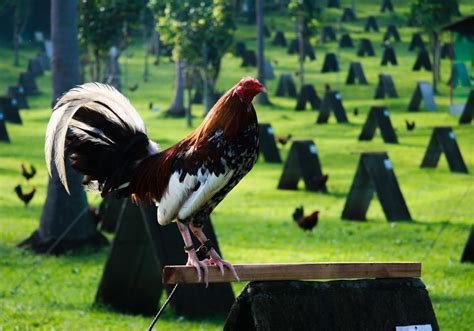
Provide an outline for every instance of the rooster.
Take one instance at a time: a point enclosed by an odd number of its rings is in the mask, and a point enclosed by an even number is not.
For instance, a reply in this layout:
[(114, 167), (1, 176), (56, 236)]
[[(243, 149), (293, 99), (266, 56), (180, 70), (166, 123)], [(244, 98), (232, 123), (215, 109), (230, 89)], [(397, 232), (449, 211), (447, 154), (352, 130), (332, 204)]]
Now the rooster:
[(19, 199), (23, 201), (26, 207), (33, 198), (36, 192), (36, 188), (34, 186), (33, 189), (28, 193), (23, 193), (23, 191), (21, 185), (17, 185), (15, 188), (15, 191)]
[(31, 167), (31, 171), (28, 171), (23, 163), (22, 165), (21, 163), (22, 176), (28, 181), (36, 175), (36, 170), (34, 166), (32, 164)]
[(358, 116), (359, 112), (359, 110), (356, 106), (353, 110), (353, 112), (354, 116)]
[[(167, 149), (160, 151), (158, 145), (147, 137), (143, 121), (128, 100), (113, 87), (97, 83), (88, 83), (72, 89), (58, 100), (47, 127), (45, 147), (46, 162), (50, 175), (52, 159), (64, 188), (69, 192), (66, 176), (65, 157), (69, 159), (73, 169), (86, 176), (86, 188), (104, 196), (111, 193), (118, 197), (131, 196), (132, 201), (145, 203), (152, 202), (157, 206), (157, 219), (160, 226), (176, 222), (184, 242), (188, 258), (186, 265), (194, 267), (199, 281), (208, 281), (208, 265), (217, 265), (223, 275), (226, 266), (237, 280), (237, 275), (231, 263), (222, 260), (202, 230), (203, 221), (231, 190), (251, 169), (257, 160), (259, 137), (257, 117), (252, 101), (257, 94), (267, 92), (263, 85), (251, 77), (245, 77), (220, 98), (197, 129), (179, 142)], [(191, 231), (201, 243), (199, 251), (204, 251), (208, 258), (199, 261), (191, 237)]]
[(410, 122), (407, 120), (405, 120), (406, 126), (407, 131), (413, 131), (415, 128), (415, 121)]
[(300, 207), (295, 209), (293, 216), (294, 221), (298, 224), (298, 226), (304, 230), (305, 231), (312, 231), (312, 230), (318, 223), (318, 219), (319, 211), (315, 211), (311, 214), (307, 216), (304, 216), (304, 211), (303, 206)]
[(280, 144), (283, 148), (292, 138), (292, 134), (288, 134), (287, 136), (276, 136), (275, 138), (276, 142)]

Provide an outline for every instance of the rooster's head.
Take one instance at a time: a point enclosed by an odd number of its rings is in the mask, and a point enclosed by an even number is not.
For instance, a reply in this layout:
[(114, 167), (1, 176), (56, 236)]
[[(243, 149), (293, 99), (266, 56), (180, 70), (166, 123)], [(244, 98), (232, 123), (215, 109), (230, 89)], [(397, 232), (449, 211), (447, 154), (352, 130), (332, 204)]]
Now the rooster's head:
[(235, 88), (234, 92), (238, 95), (243, 102), (247, 103), (251, 103), (253, 99), (257, 94), (262, 93), (267, 93), (267, 91), (263, 85), (257, 80), (251, 77), (245, 77), (239, 82)]

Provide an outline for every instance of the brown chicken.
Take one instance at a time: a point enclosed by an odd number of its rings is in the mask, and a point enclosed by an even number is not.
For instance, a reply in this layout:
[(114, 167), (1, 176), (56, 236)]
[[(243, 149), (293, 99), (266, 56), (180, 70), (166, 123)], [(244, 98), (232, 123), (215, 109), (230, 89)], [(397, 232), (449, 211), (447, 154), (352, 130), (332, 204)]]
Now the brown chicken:
[(26, 208), (27, 206), (33, 198), (36, 192), (36, 188), (34, 186), (33, 188), (30, 192), (26, 193), (23, 193), (23, 191), (21, 185), (17, 185), (15, 188), (15, 191), (19, 199), (22, 200), (25, 205)]
[(280, 144), (283, 148), (292, 138), (292, 134), (288, 134), (287, 136), (276, 136), (275, 138), (276, 142)]
[(300, 207), (295, 209), (294, 213), (293, 214), (293, 218), (297, 225), (305, 231), (312, 231), (312, 230), (318, 223), (318, 219), (319, 211), (315, 211), (309, 215), (305, 216), (304, 215), (304, 210), (303, 206)]
[(22, 176), (28, 181), (36, 175), (36, 170), (34, 166), (32, 165), (31, 164), (31, 169), (29, 172), (26, 168), (24, 164), (21, 164)]
[[(69, 91), (58, 101), (47, 128), (45, 152), (48, 171), (53, 159), (63, 185), (68, 190), (64, 160), (68, 157), (73, 168), (80, 173), (88, 176), (87, 188), (105, 195), (113, 192), (115, 196), (131, 196), (134, 201), (156, 203), (158, 221), (162, 226), (176, 222), (185, 244), (184, 248), (188, 255), (187, 265), (195, 267), (199, 281), (204, 271), (204, 279), (207, 283), (207, 265), (217, 265), (223, 274), (225, 265), (237, 279), (234, 267), (229, 262), (222, 260), (202, 230), (203, 221), (232, 189), (252, 168), (258, 157), (259, 132), (256, 113), (252, 103), (253, 98), (261, 92), (266, 93), (266, 89), (255, 79), (248, 77), (240, 81), (218, 100), (199, 127), (181, 141), (167, 149), (160, 151), (157, 144), (147, 138), (143, 121), (127, 99), (111, 86), (95, 83), (85, 84)], [(205, 250), (208, 258), (202, 261), (198, 259), (191, 238), (191, 231), (201, 243), (200, 251)]]

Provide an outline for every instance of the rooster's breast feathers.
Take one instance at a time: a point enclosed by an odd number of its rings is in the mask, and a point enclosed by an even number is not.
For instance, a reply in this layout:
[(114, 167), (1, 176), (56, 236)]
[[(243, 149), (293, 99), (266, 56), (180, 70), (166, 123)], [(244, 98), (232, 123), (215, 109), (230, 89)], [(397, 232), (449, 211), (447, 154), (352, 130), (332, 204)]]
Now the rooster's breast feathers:
[[(131, 183), (132, 192), (142, 200), (153, 200), (158, 206), (158, 220), (160, 224), (165, 225), (176, 219), (185, 220), (200, 212), (210, 212), (252, 167), (256, 160), (258, 145), (258, 127), (254, 111), (252, 106), (253, 114), (248, 114), (247, 108), (242, 105), (242, 109), (222, 109), (214, 110), (197, 130), (177, 144), (159, 154), (152, 156), (141, 165)], [(241, 127), (233, 127), (230, 133), (227, 129), (229, 122), (223, 122), (223, 119)], [(238, 122), (233, 118), (222, 118), (222, 115), (239, 116)], [(246, 121), (245, 116), (251, 116)], [(201, 130), (204, 125), (207, 130)]]

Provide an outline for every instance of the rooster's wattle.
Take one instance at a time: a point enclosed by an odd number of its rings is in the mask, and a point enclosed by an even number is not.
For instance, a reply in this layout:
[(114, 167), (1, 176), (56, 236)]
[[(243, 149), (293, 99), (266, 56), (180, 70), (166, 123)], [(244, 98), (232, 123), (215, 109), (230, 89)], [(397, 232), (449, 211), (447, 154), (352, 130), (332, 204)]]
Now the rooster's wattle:
[[(258, 94), (267, 90), (254, 78), (244, 78), (219, 99), (198, 128), (184, 139), (166, 150), (160, 151), (158, 145), (147, 138), (143, 121), (128, 100), (113, 87), (96, 83), (88, 83), (72, 89), (58, 100), (47, 128), (45, 148), (46, 162), (50, 173), (53, 159), (64, 187), (68, 190), (65, 167), (65, 156), (69, 159), (73, 168), (87, 177), (84, 183), (88, 189), (105, 195), (112, 192), (120, 196), (131, 196), (134, 201), (153, 202), (157, 205), (157, 219), (162, 226), (175, 221), (183, 238), (188, 256), (187, 265), (195, 267), (200, 281), (202, 268), (207, 283), (207, 265), (216, 264), (223, 274), (225, 265), (238, 278), (234, 268), (230, 263), (222, 260), (202, 230), (203, 221), (227, 194), (250, 170), (256, 162), (258, 154), (258, 126), (256, 113), (251, 101)], [(208, 258), (200, 262), (193, 246), (189, 228), (202, 244), (200, 251), (205, 251)]]

